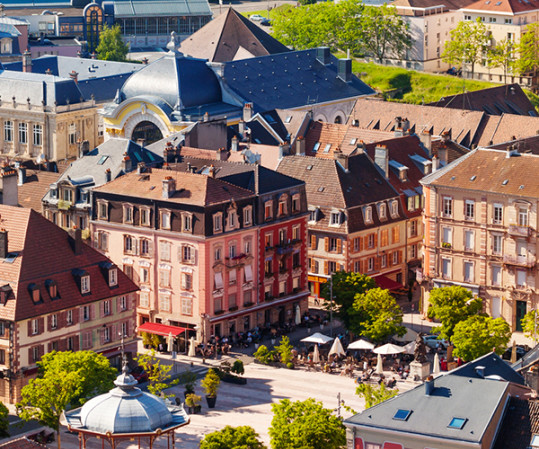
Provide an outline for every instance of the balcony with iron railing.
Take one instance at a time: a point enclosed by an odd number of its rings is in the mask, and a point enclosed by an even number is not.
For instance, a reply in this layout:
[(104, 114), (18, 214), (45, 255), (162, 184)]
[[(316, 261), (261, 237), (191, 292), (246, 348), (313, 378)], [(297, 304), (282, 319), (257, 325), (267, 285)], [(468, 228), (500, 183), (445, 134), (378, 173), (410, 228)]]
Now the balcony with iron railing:
[(503, 257), (504, 264), (522, 267), (531, 268), (536, 265), (536, 257), (533, 255), (509, 255), (505, 254)]
[(531, 228), (528, 226), (524, 226), (516, 224), (512, 223), (514, 224), (509, 224), (508, 229), (508, 233), (513, 236), (522, 237), (529, 237), (531, 234)]

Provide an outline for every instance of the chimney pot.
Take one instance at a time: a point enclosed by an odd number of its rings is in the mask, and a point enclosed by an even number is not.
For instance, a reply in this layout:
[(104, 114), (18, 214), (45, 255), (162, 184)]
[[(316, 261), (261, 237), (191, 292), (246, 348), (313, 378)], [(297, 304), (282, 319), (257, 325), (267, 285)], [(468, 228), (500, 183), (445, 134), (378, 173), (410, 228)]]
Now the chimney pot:
[(164, 199), (168, 199), (172, 197), (176, 189), (176, 186), (175, 179), (170, 176), (166, 176), (163, 181), (162, 184), (162, 198)]
[(425, 394), (428, 396), (430, 396), (434, 390), (434, 379), (432, 375), (429, 375), (425, 381)]
[(78, 84), (78, 72), (77, 72), (74, 70), (72, 70), (69, 74), (70, 78), (73, 80)]
[(246, 122), (250, 121), (252, 117), (253, 113), (253, 103), (249, 102), (247, 103), (245, 103), (243, 109), (243, 121)]
[(111, 171), (112, 170), (108, 169), (105, 171), (106, 181), (106, 182), (110, 182), (111, 180)]
[(235, 134), (231, 140), (231, 150), (232, 152), (236, 152), (239, 151), (239, 144), (238, 146), (239, 140), (238, 138)]
[(0, 259), (4, 259), (7, 257), (8, 253), (8, 231), (4, 229), (0, 229)]
[(18, 170), (18, 185), (21, 186), (25, 183), (26, 177), (26, 168), (24, 167), (19, 167)]

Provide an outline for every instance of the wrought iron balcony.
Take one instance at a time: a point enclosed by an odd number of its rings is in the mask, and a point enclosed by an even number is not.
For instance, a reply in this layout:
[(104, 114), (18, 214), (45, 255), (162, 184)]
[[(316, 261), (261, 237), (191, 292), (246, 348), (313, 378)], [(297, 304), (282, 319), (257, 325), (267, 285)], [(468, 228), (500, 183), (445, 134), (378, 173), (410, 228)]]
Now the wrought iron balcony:
[(508, 228), (508, 233), (515, 236), (522, 237), (529, 237), (531, 234), (531, 228), (527, 226), (522, 226), (515, 224), (510, 224)]
[(503, 255), (503, 262), (508, 265), (520, 266), (521, 267), (531, 268), (535, 266), (536, 262), (536, 257), (532, 255)]

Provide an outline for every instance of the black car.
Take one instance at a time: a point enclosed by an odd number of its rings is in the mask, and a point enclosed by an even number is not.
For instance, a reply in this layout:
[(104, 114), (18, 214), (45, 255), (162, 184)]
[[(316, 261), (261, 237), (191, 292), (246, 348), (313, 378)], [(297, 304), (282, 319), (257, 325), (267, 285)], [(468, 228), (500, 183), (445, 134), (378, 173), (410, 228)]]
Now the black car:
[(264, 26), (271, 26), (271, 24), (272, 24), (270, 19), (266, 18), (262, 19), (264, 20), (261, 20), (260, 24)]

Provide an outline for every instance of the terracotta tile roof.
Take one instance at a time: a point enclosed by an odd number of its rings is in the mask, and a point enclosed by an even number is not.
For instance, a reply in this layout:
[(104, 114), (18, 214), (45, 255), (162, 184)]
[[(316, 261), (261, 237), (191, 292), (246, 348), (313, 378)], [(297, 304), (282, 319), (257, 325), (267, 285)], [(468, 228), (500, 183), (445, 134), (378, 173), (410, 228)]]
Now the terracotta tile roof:
[(27, 170), (25, 182), (20, 186), (18, 186), (18, 200), (20, 206), (30, 208), (37, 212), (41, 213), (42, 209), (42, 199), (49, 190), (52, 183), (56, 182), (61, 175), (60, 173), (32, 170)]
[[(80, 255), (73, 252), (73, 240), (66, 232), (36, 212), (30, 209), (0, 205), (1, 226), (8, 231), (8, 252), (13, 256), (0, 261), (0, 286), (9, 284), (13, 292), (14, 299), (9, 299), (5, 305), (0, 305), (0, 319), (21, 320), (42, 315), (57, 310), (62, 310), (114, 296), (126, 294), (138, 290), (137, 286), (118, 269), (118, 287), (110, 288), (99, 264), (110, 260), (83, 242)], [(82, 296), (72, 270), (84, 270), (91, 276), (91, 293)], [(49, 279), (56, 281), (60, 299), (51, 300), (44, 283)], [(42, 301), (36, 305), (32, 300), (28, 288), (34, 282), (40, 289)]]
[(198, 58), (207, 59), (212, 62), (223, 62), (255, 56), (264, 56), (278, 53), (289, 52), (290, 50), (255, 24), (231, 8), (224, 12), (182, 42), (179, 50), (188, 55)]
[(176, 184), (175, 193), (166, 201), (201, 206), (206, 206), (236, 199), (245, 198), (251, 196), (252, 192), (220, 180), (203, 174), (189, 173), (185, 171), (154, 169), (150, 172), (141, 174), (129, 173), (93, 190), (127, 196), (159, 200), (163, 200), (162, 193), (162, 186), (165, 178), (172, 177)]
[(429, 105), (456, 109), (465, 109), (485, 112), (490, 115), (501, 115), (505, 113), (528, 116), (537, 116), (536, 110), (522, 89), (518, 84), (505, 85), (493, 87), (451, 96), (442, 97), (439, 101), (430, 103)]
[(389, 4), (398, 8), (401, 7), (424, 8), (431, 8), (437, 6), (443, 6), (445, 10), (457, 10), (463, 7), (468, 5), (474, 1), (472, 0), (452, 0), (450, 1), (446, 0), (442, 1), (438, 0), (395, 0)]
[(492, 192), (521, 197), (539, 197), (539, 178), (537, 174), (539, 170), (539, 157), (531, 154), (524, 154), (507, 157), (507, 151), (487, 149), (477, 149), (448, 166), (424, 178), (424, 184), (436, 185), (468, 190)]
[(528, 400), (515, 397), (511, 397), (507, 406), (505, 415), (501, 424), (501, 427), (493, 449), (521, 449), (530, 447), (531, 439), (534, 434), (539, 434), (539, 403), (535, 400)]
[(435, 155), (440, 159), (439, 153), (441, 149), (447, 149), (447, 154), (448, 162), (450, 163), (464, 155), (469, 153), (469, 149), (454, 142), (450, 140), (445, 140), (442, 138), (433, 138), (431, 144), (431, 150), (434, 156)]
[(350, 116), (349, 121), (357, 120), (359, 128), (374, 129), (385, 131), (394, 131), (397, 117), (407, 118), (410, 123), (410, 132), (419, 133), (424, 130), (430, 131), (432, 135), (438, 136), (448, 130), (451, 134), (451, 139), (460, 144), (469, 147), (478, 140), (478, 132), (486, 114), (482, 112), (457, 109), (448, 109), (440, 107), (416, 105), (363, 99), (358, 99)]
[(506, 150), (508, 146), (514, 145), (517, 150), (521, 153), (530, 153), (539, 155), (539, 134), (534, 136), (520, 139), (516, 140), (511, 140), (497, 144), (489, 146), (487, 148), (503, 150)]
[(184, 146), (182, 146), (180, 150), (180, 155), (187, 157), (194, 157), (203, 159), (214, 160), (219, 159), (219, 153), (213, 150), (196, 148)]
[(463, 8), (463, 11), (481, 11), (493, 13), (513, 13), (513, 14), (530, 11), (539, 10), (539, 0), (528, 0), (524, 1), (518, 0), (479, 0)]
[[(333, 159), (333, 150), (340, 146), (348, 129), (348, 126), (343, 124), (335, 124), (315, 121), (311, 123), (308, 130), (305, 135), (305, 150), (306, 154), (311, 155), (315, 154), (319, 157), (323, 157)], [(318, 143), (318, 149), (314, 148)]]
[(47, 447), (46, 445), (43, 445), (26, 437), (21, 438), (13, 439), (2, 444), (0, 444), (0, 449), (43, 449)]
[(488, 116), (487, 121), (479, 139), (477, 141), (477, 145), (482, 146), (487, 146), (524, 138), (536, 135), (539, 130), (539, 117), (523, 116), (507, 114), (499, 116)]

